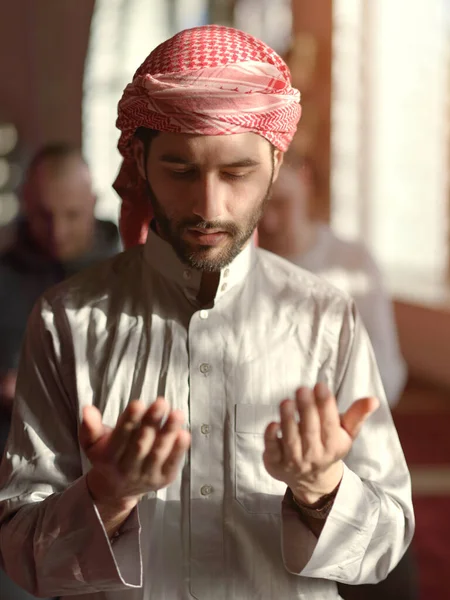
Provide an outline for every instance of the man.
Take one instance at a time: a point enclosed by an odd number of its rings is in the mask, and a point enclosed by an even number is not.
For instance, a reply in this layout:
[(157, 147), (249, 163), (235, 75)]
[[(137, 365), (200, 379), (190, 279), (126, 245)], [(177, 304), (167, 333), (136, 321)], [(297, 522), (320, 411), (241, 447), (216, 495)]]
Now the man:
[(374, 261), (363, 244), (341, 240), (326, 224), (311, 220), (310, 207), (314, 197), (315, 180), (313, 166), (306, 160), (301, 166), (293, 159), (289, 164), (284, 163), (278, 179), (274, 185), (271, 199), (258, 226), (259, 242), (260, 246), (290, 260), (299, 266), (323, 277), (352, 296), (371, 340), (387, 399), (391, 407), (396, 405), (403, 390), (406, 378), (406, 366), (400, 352), (392, 304), (384, 288), (381, 275)]
[[(28, 167), (21, 195), (21, 217), (7, 228), (10, 240), (2, 250), (0, 257), (0, 452), (2, 453), (9, 431), (12, 405), (15, 391), (18, 362), (21, 344), (29, 314), (38, 297), (48, 288), (80, 270), (102, 259), (112, 256), (121, 250), (116, 226), (112, 223), (95, 219), (94, 215), (95, 201), (89, 169), (78, 150), (66, 144), (55, 144), (42, 147), (36, 154)], [(29, 598), (28, 594), (19, 589), (0, 570), (0, 584), (2, 591), (2, 600)]]
[[(184, 31), (157, 47), (138, 70), (119, 104), (120, 149), (126, 159), (115, 185), (123, 195), (122, 232), (130, 251), (52, 290), (32, 312), (19, 373), (13, 431), (1, 472), (1, 558), (10, 575), (32, 591), (65, 597), (70, 594), (96, 600), (304, 598), (320, 600), (337, 599), (336, 579), (356, 583), (384, 578), (400, 558), (413, 534), (409, 476), (385, 399), (368, 339), (350, 299), (320, 280), (272, 254), (256, 250), (250, 241), (300, 116), (299, 93), (291, 87), (288, 68), (271, 49), (248, 34), (227, 27), (207, 26)], [(150, 206), (154, 214), (149, 231)]]

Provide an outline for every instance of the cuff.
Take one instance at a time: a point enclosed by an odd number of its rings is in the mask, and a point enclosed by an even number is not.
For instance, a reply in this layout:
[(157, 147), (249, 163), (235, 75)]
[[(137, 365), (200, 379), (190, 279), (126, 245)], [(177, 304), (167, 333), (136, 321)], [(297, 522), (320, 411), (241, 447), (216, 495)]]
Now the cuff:
[(52, 580), (57, 595), (79, 593), (106, 592), (142, 586), (142, 570), (140, 546), (140, 528), (137, 508), (134, 510), (123, 524), (113, 545), (109, 540), (101, 519), (88, 490), (85, 477), (81, 477), (60, 496), (53, 511), (54, 515), (61, 511), (60, 532), (49, 549), (45, 565), (51, 565), (51, 573), (47, 573)]
[(348, 579), (343, 574), (352, 563), (358, 564), (364, 555), (376, 523), (377, 503), (370, 502), (363, 484), (359, 477), (344, 464), (343, 476), (332, 507), (318, 538), (303, 524), (295, 508), (283, 504), (283, 537), (282, 541), (284, 562), (287, 569), (292, 573), (308, 577), (331, 579), (338, 581)]

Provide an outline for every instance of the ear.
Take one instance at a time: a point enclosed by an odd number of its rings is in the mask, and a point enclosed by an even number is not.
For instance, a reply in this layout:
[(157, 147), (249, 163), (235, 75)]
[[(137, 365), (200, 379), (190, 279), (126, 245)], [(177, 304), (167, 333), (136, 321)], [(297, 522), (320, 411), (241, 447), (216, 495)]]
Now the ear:
[(284, 158), (284, 153), (278, 149), (274, 149), (274, 166), (273, 179), (272, 183), (273, 183), (277, 180)]
[(135, 137), (132, 141), (132, 150), (134, 159), (140, 175), (144, 179), (146, 179), (146, 174), (145, 155), (145, 151), (143, 142)]

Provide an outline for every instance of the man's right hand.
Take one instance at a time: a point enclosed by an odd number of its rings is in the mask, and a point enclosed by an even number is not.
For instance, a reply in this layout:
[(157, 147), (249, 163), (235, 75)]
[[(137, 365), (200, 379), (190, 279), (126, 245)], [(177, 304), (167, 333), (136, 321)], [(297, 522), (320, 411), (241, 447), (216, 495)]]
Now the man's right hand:
[[(164, 398), (160, 397), (147, 409), (142, 401), (132, 401), (119, 418), (114, 430), (103, 424), (100, 411), (94, 406), (85, 407), (79, 435), (80, 443), (92, 465), (92, 469), (87, 476), (87, 485), (92, 497), (100, 512), (108, 533), (115, 530), (137, 504), (144, 494), (165, 487), (174, 481), (183, 458), (190, 445), (190, 433), (182, 429), (184, 418), (181, 411), (173, 411), (169, 412), (169, 406)], [(163, 425), (163, 420), (168, 412), (167, 418)]]

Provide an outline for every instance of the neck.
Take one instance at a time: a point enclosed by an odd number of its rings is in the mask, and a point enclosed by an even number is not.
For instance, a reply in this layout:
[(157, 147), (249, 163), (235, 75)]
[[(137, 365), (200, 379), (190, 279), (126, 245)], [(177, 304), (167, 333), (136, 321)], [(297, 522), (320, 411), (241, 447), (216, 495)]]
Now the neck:
[(211, 273), (207, 272), (203, 272), (202, 275), (201, 283), (197, 298), (197, 300), (202, 307), (206, 307), (212, 305), (216, 294), (220, 279), (220, 272), (215, 272)]

